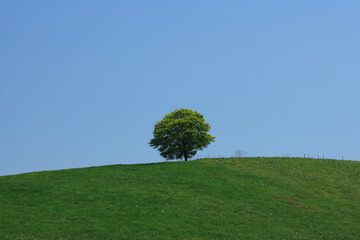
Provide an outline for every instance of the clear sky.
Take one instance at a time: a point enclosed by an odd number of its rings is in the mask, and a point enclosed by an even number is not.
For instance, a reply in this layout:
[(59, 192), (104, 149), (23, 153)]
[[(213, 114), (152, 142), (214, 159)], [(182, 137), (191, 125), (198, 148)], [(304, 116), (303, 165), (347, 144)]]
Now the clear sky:
[(247, 156), (303, 156), (305, 152), (311, 156), (343, 159), (360, 160), (360, 1), (312, 1), (193, 1), (16, 1), (0, 0), (0, 175), (12, 174), (32, 171), (114, 164), (144, 163), (163, 161), (158, 152), (149, 146), (154, 124), (166, 114), (178, 108), (188, 108), (199, 111), (212, 126), (211, 134), (218, 138), (198, 156), (233, 156), (238, 149), (247, 152)]

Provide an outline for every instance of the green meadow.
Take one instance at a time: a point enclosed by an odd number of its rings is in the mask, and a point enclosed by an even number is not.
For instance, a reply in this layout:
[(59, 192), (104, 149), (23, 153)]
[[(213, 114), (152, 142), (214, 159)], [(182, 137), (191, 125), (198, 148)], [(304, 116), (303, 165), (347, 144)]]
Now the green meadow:
[(72, 239), (251, 239), (360, 239), (360, 162), (321, 159), (285, 158), (226, 158), (222, 159), (203, 159), (185, 162), (169, 162), (133, 165), (116, 165), (54, 171), (37, 172), (0, 177), (0, 239)]

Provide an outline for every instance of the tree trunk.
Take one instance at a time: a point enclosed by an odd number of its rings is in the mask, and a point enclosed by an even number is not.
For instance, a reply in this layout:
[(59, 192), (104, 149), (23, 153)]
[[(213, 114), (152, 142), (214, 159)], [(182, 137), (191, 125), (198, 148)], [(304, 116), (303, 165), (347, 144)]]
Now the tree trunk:
[(184, 154), (184, 160), (187, 161), (188, 157), (187, 152), (186, 145), (184, 142), (183, 146)]

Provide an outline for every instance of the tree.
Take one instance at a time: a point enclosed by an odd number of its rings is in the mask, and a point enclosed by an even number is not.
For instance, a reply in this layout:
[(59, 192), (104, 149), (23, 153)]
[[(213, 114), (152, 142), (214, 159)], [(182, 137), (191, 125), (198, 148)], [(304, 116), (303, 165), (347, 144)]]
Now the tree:
[(204, 121), (204, 116), (194, 110), (180, 108), (168, 114), (160, 121), (156, 123), (153, 132), (154, 138), (150, 140), (149, 144), (150, 146), (159, 150), (161, 156), (167, 159), (167, 160), (180, 159), (184, 158), (185, 162), (196, 154), (197, 150), (201, 150), (207, 147), (212, 142), (214, 142), (215, 137), (209, 134), (210, 129), (210, 125)]

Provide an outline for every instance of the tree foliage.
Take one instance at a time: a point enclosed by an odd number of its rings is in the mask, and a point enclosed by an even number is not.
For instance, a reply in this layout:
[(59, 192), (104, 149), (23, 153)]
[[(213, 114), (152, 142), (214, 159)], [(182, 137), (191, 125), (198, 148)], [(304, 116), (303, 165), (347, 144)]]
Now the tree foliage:
[(155, 124), (155, 127), (153, 132), (154, 138), (150, 140), (149, 144), (150, 146), (159, 150), (161, 156), (167, 159), (167, 160), (180, 159), (184, 158), (185, 161), (194, 156), (198, 150), (201, 150), (205, 148), (212, 142), (214, 142), (215, 137), (209, 134), (210, 129), (210, 125), (204, 121), (204, 116), (194, 110), (180, 108), (168, 114), (160, 121)]

